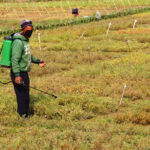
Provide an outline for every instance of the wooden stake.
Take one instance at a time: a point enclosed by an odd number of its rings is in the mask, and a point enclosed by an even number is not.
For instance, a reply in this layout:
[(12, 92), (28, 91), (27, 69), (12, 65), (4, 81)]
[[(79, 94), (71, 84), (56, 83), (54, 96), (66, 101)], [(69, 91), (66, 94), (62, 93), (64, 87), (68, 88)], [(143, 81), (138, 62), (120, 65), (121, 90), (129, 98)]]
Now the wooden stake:
[(41, 40), (40, 33), (38, 33), (38, 37), (39, 45), (39, 49), (42, 50), (41, 45)]
[(133, 25), (133, 30), (135, 27), (137, 22), (136, 18)]
[(112, 24), (113, 23), (109, 23), (108, 28), (106, 34), (107, 37), (108, 35), (109, 31)]
[(125, 83), (124, 88), (122, 94), (122, 96), (120, 100), (119, 107), (121, 106), (123, 99), (125, 91), (125, 90), (127, 87)]

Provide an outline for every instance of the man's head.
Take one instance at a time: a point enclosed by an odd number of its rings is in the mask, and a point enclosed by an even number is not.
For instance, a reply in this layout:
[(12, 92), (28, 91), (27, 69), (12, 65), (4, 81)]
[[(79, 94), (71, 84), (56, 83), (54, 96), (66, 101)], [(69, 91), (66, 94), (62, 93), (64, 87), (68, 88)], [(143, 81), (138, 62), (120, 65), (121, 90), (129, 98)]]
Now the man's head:
[(21, 24), (22, 34), (24, 36), (27, 38), (30, 38), (32, 34), (33, 28), (32, 21), (28, 20), (23, 20)]
[(73, 10), (72, 8), (72, 14), (75, 16), (73, 17), (77, 17), (79, 15), (79, 11), (78, 8), (74, 8)]

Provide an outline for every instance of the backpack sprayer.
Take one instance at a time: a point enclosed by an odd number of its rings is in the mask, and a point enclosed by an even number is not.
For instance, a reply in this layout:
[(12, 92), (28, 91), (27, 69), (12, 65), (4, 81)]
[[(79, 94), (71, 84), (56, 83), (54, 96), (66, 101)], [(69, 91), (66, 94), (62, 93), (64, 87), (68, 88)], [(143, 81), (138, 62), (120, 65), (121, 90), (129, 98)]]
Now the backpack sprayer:
[[(15, 34), (12, 34), (12, 35), (8, 37), (4, 37), (2, 48), (1, 52), (0, 53), (1, 55), (2, 53), (0, 64), (1, 67), (11, 68), (11, 54), (13, 39), (13, 35)], [(32, 86), (29, 87), (35, 90), (43, 93), (53, 97), (53, 98), (57, 98), (58, 97), (54, 95), (46, 92), (42, 90), (38, 89), (34, 87), (30, 87)], [(12, 82), (13, 81), (9, 81), (5, 83), (1, 81), (0, 82), (1, 84), (6, 85)], [(24, 83), (24, 81), (22, 81), (20, 85), (22, 86), (26, 86)]]
[(2, 54), (0, 65), (3, 67), (5, 67), (10, 68), (11, 64), (11, 50), (13, 39), (13, 37), (11, 36), (9, 37), (4, 37), (2, 48), (1, 52)]

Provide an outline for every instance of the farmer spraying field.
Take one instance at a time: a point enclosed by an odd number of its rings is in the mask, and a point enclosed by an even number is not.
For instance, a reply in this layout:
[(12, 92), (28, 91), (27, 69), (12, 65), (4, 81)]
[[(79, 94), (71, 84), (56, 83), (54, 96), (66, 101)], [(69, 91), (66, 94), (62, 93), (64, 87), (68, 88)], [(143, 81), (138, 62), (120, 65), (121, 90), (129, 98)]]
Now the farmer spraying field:
[(29, 104), (30, 100), (29, 95), (29, 86), (30, 82), (28, 74), (31, 68), (31, 63), (39, 64), (40, 67), (43, 67), (47, 64), (43, 61), (37, 58), (32, 55), (30, 49), (29, 38), (31, 37), (33, 29), (32, 22), (33, 21), (25, 20), (21, 22), (21, 33), (18, 33), (14, 34), (13, 39), (12, 49), (11, 64), (11, 77), (14, 87), (15, 92), (16, 94), (18, 107), (17, 110), (20, 116), (24, 116), (27, 117), (28, 115)]

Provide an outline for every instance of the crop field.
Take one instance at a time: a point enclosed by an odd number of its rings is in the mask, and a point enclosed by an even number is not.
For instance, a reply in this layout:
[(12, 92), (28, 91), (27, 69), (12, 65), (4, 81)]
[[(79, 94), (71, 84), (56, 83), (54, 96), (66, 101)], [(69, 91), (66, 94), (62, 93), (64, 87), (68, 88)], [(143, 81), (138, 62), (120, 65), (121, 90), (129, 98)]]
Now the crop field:
[(30, 2), (17, 1), (13, 0), (11, 1), (6, 3), (0, 3), (0, 29), (3, 30), (9, 29), (11, 28), (12, 30), (17, 27), (21, 20), (25, 19), (24, 18), (33, 20), (35, 24), (49, 22), (54, 22), (52, 21), (57, 20), (61, 21), (65, 19), (72, 19), (73, 17), (71, 13), (72, 12), (72, 8), (79, 8), (79, 17), (89, 16), (93, 16), (96, 12), (96, 11), (100, 11), (102, 15), (105, 14), (109, 14), (113, 12), (119, 12), (119, 11), (131, 9), (136, 8), (142, 8), (150, 5), (148, 1), (138, 0), (77, 0), (79, 1), (73, 0), (68, 0), (48, 1), (44, 1), (34, 2), (34, 0)]
[[(0, 150), (150, 150), (150, 12), (146, 12), (133, 15), (84, 24), (62, 27), (51, 30), (36, 30), (31, 37), (30, 42), (33, 54), (42, 59), (47, 63), (46, 67), (42, 69), (36, 65), (32, 65), (32, 69), (30, 73), (30, 82), (31, 86), (59, 96), (57, 99), (31, 89), (30, 90), (30, 115), (28, 119), (20, 118), (17, 112), (17, 104), (12, 84), (6, 85), (0, 84)], [(5, 68), (0, 68), (0, 81), (6, 82), (10, 80), (10, 70)], [(19, 20), (11, 21), (13, 20), (4, 20), (3, 24), (10, 26), (10, 23), (19, 24)], [(119, 105), (123, 90), (125, 85), (127, 86), (125, 90), (123, 100), (121, 105)], [(41, 50), (39, 49), (38, 36), (39, 32), (41, 35)], [(49, 2), (41, 3), (43, 5), (35, 4), (39, 7), (47, 7)], [(96, 0), (97, 4), (105, 5), (104, 1)], [(87, 1), (90, 3), (89, 7), (94, 8), (95, 4), (92, 5), (92, 1)], [(134, 29), (133, 26), (135, 18), (138, 21)], [(111, 24), (110, 30), (106, 36), (109, 23)], [(0, 47), (2, 44), (3, 36), (0, 36)], [(60, 1), (52, 2), (59, 5), (53, 5), (59, 7)], [(133, 7), (137, 7), (135, 1), (129, 1), (134, 4)], [(141, 7), (144, 2), (139, 0), (138, 2)], [(120, 4), (116, 1), (116, 5), (119, 9)], [(77, 5), (74, 0), (70, 5)], [(85, 6), (86, 3), (80, 3), (81, 7)], [(126, 3), (125, 7), (131, 7)], [(109, 7), (114, 4), (109, 3)], [(10, 4), (8, 2), (8, 9)]]

